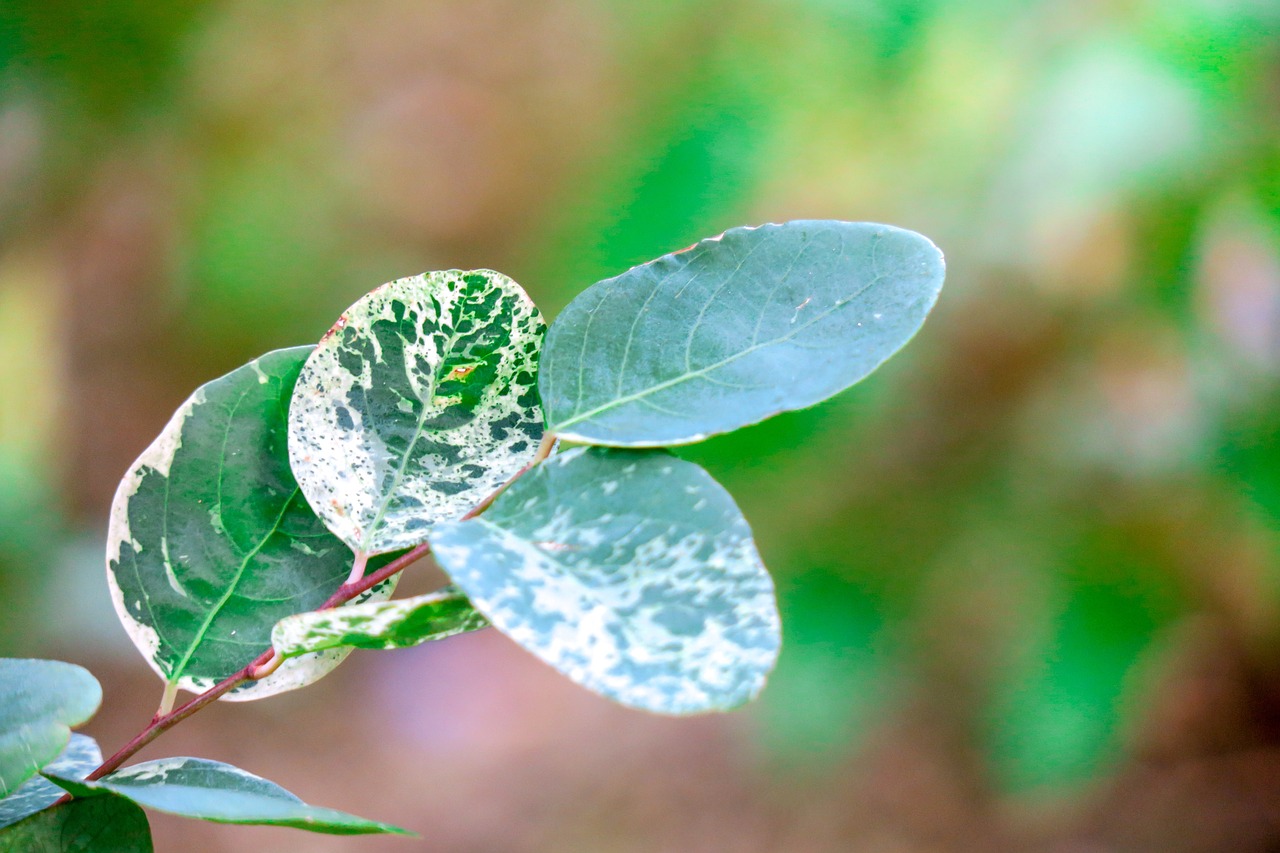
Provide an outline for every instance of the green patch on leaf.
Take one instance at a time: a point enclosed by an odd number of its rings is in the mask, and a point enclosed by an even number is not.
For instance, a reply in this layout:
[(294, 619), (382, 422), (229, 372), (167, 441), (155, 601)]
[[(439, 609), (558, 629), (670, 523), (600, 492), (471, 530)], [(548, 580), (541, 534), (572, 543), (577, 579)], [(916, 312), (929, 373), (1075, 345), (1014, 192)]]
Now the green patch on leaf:
[[(170, 684), (199, 693), (242, 668), (269, 646), (271, 627), (284, 616), (318, 607), (347, 578), (353, 559), (352, 551), (330, 533), (308, 505), (290, 471), (287, 450), (287, 409), (295, 382), (311, 346), (274, 351), (198, 389), (130, 469), (115, 495), (108, 538), (108, 576), (116, 610), (131, 638), (158, 673)], [(322, 677), (342, 660), (342, 652), (328, 652), (291, 661), (269, 677), (240, 686), (228, 698), (255, 699), (304, 685)]]
[(759, 693), (779, 651), (780, 631), (772, 581), (761, 562), (747, 524), (729, 495), (702, 468), (664, 453), (578, 448), (549, 459), (518, 480), (480, 518), (438, 526), (431, 539), (438, 562), (493, 625), (537, 656), (588, 689), (629, 706), (662, 713), (684, 714), (733, 708)]
[(383, 553), (421, 544), (433, 523), (459, 518), (531, 460), (544, 433), (535, 376), (538, 354), (545, 327), (538, 310), (517, 283), (495, 271), (454, 271), (428, 273), (387, 283), (353, 304), (309, 357), (294, 394), (289, 423), (289, 446), (293, 469), (310, 504), (336, 534), (358, 552)]
[(76, 665), (57, 661), (22, 659), (0, 659), (0, 798), (9, 796), (47, 764), (57, 758), (68, 745), (71, 735), (70, 729), (89, 720), (98, 709), (102, 697), (100, 685), (88, 671)]
[(831, 221), (799, 221), (735, 229), (591, 286), (566, 307), (548, 333), (539, 381), (549, 429), (563, 438), (586, 443), (630, 447), (686, 444), (755, 423), (780, 412), (812, 406), (866, 377), (915, 335), (937, 298), (945, 275), (942, 254), (920, 234), (885, 225)]
[(362, 604), (286, 617), (272, 631), (272, 645), (285, 659), (301, 654), (335, 648), (350, 647), (370, 649), (389, 649), (410, 647), (487, 627), (489, 623), (471, 604), (465, 596), (453, 587), (438, 592), (392, 601)]
[(92, 797), (99, 794), (116, 794), (148, 808), (181, 816), (222, 823), (284, 826), (331, 834), (347, 835), (380, 833), (411, 834), (407, 830), (332, 810), (307, 805), (294, 795), (272, 782), (225, 763), (190, 757), (176, 757), (145, 762), (116, 771), (94, 782), (83, 781), (48, 773), (48, 777), (77, 797)]
[(78, 799), (37, 813), (13, 825), (0, 830), (0, 853), (152, 853), (153, 849), (147, 818), (139, 807), (125, 799), (113, 796), (100, 796), (82, 800)]
[[(39, 776), (33, 776), (6, 797), (0, 800), (0, 828), (8, 826), (30, 815), (43, 810), (54, 804), (64, 793), (61, 789)], [(90, 737), (79, 734), (72, 734), (67, 748), (51, 763), (43, 769), (76, 778), (82, 778), (102, 763), (102, 755), (96, 742)]]

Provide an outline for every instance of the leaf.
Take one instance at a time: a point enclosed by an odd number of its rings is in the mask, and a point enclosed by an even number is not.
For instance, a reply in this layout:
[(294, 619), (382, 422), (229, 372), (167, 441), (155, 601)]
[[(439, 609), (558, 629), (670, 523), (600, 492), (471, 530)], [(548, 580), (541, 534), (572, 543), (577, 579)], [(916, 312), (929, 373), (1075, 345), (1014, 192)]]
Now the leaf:
[(285, 658), (304, 653), (343, 647), (374, 649), (405, 648), (487, 627), (489, 622), (473, 608), (467, 597), (452, 587), (438, 592), (385, 602), (362, 604), (286, 617), (272, 631), (272, 645)]
[(42, 811), (0, 831), (0, 853), (152, 853), (153, 849), (147, 818), (140, 808), (127, 800), (113, 796), (98, 796), (90, 799), (76, 800)]
[(533, 456), (543, 432), (535, 375), (538, 352), (545, 326), (537, 309), (516, 282), (494, 271), (452, 271), (427, 273), (385, 284), (353, 304), (321, 342), (304, 367), (291, 407), (289, 427), (290, 459), (307, 499), (332, 530), (358, 552), (382, 553), (421, 544), (432, 524), (461, 516), (515, 474)]
[(699, 467), (663, 453), (577, 448), (549, 459), (519, 479), (478, 519), (437, 526), (431, 539), (437, 561), (495, 627), (576, 682), (621, 704), (661, 713), (683, 714), (732, 708), (755, 697), (777, 658), (780, 636), (773, 584), (759, 557), (748, 526), (727, 492)]
[[(5, 798), (0, 800), (0, 828), (8, 826), (30, 815), (43, 810), (54, 804), (64, 793), (61, 789), (39, 776), (33, 776)], [(102, 755), (96, 742), (90, 737), (79, 734), (71, 734), (68, 746), (46, 769), (77, 778), (83, 778), (102, 763)]]
[[(271, 628), (284, 616), (318, 607), (347, 578), (354, 556), (311, 511), (292, 476), (287, 457), (287, 404), (310, 346), (274, 351), (198, 389), (182, 406), (152, 445), (139, 457), (121, 483), (114, 500), (108, 537), (108, 577), (116, 610), (134, 643), (169, 686), (199, 692), (241, 669), (269, 645)], [(342, 651), (293, 660), (267, 678), (242, 685), (227, 698), (254, 699), (302, 686), (323, 676), (343, 659)]]
[(863, 379), (913, 337), (939, 295), (945, 269), (940, 251), (919, 234), (885, 225), (831, 221), (797, 221), (734, 229), (596, 284), (579, 295), (556, 320), (547, 336), (539, 382), (549, 430), (569, 441), (628, 447), (686, 444), (761, 421), (780, 412), (812, 406)]
[(109, 793), (124, 797), (145, 807), (176, 815), (222, 823), (284, 826), (331, 834), (346, 835), (379, 833), (412, 834), (398, 827), (371, 821), (341, 812), (307, 805), (294, 795), (274, 783), (231, 765), (199, 758), (176, 757), (144, 762), (113, 772), (96, 781), (82, 781), (50, 773), (45, 774), (76, 797), (90, 797), (96, 794)]
[(59, 661), (24, 659), (0, 659), (0, 797), (7, 797), (48, 763), (54, 760), (68, 745), (71, 735), (70, 728), (88, 721), (98, 709), (102, 696), (98, 681), (84, 668)]

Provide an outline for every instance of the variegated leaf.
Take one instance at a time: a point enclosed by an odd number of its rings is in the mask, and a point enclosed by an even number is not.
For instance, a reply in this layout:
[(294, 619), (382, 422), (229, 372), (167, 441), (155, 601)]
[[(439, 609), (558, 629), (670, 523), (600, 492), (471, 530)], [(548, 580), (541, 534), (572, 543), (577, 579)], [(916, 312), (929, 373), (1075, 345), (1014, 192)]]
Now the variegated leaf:
[(473, 608), (466, 596), (455, 588), (450, 587), (438, 592), (385, 602), (363, 604), (290, 616), (278, 623), (271, 634), (275, 651), (288, 658), (305, 653), (344, 647), (375, 649), (405, 648), (487, 627), (489, 622)]
[[(284, 616), (317, 608), (347, 578), (354, 554), (325, 528), (302, 496), (290, 470), (287, 453), (287, 408), (294, 385), (311, 346), (274, 351), (196, 390), (122, 480), (114, 500), (108, 537), (108, 577), (117, 613), (135, 644), (171, 689), (202, 691), (242, 668), (269, 646), (272, 626)], [(326, 674), (342, 660), (344, 652), (330, 651), (288, 662), (268, 678), (244, 684), (225, 698), (255, 699), (305, 685)], [(376, 595), (386, 598), (392, 590), (385, 586)]]
[(939, 295), (944, 273), (943, 255), (923, 235), (886, 225), (832, 221), (796, 221), (732, 230), (590, 286), (561, 313), (548, 333), (539, 381), (549, 429), (564, 439), (594, 444), (633, 447), (685, 444), (745, 426), (782, 412), (814, 405), (866, 377), (915, 334)]
[(71, 727), (80, 725), (91, 718), (101, 703), (102, 693), (98, 681), (81, 666), (59, 661), (31, 659), (0, 659), (0, 798), (7, 797), (65, 749), (71, 737)]
[(53, 772), (45, 772), (47, 777), (77, 797), (110, 794), (126, 798), (145, 807), (181, 816), (223, 823), (285, 826), (318, 832), (343, 835), (382, 833), (412, 834), (401, 828), (360, 818), (346, 813), (308, 805), (279, 785), (229, 764), (191, 757), (175, 757), (144, 762), (115, 771), (96, 781), (81, 780)]
[(538, 310), (517, 283), (495, 271), (454, 271), (428, 273), (387, 283), (353, 304), (308, 358), (295, 392), (288, 425), (292, 467), (310, 504), (336, 534), (357, 551), (374, 554), (420, 545), (432, 524), (461, 516), (530, 461), (544, 432), (535, 377), (538, 354), (545, 327)]
[[(63, 796), (64, 791), (40, 776), (33, 776), (6, 797), (0, 800), (0, 828), (8, 826), (52, 805)], [(72, 734), (68, 745), (58, 757), (44, 768), (51, 773), (82, 779), (103, 762), (99, 746), (93, 738), (80, 734)]]
[(516, 481), (483, 515), (468, 521), (438, 525), (431, 538), (438, 563), (496, 628), (581, 685), (628, 706), (677, 715), (727, 709), (748, 701), (760, 691), (779, 651), (780, 629), (772, 582), (758, 555), (747, 524), (727, 492), (699, 467), (658, 451), (648, 452), (578, 448), (551, 458)]

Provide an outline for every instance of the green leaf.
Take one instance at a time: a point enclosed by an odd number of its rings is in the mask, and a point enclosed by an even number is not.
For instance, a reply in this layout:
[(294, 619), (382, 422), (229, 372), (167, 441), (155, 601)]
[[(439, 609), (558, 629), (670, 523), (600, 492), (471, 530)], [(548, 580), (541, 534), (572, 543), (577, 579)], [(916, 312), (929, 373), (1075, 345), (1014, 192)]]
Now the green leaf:
[(942, 253), (922, 235), (885, 225), (831, 221), (799, 221), (735, 229), (591, 286), (566, 307), (548, 333), (539, 381), (549, 429), (565, 440), (628, 447), (686, 444), (755, 423), (778, 413), (814, 405), (866, 377), (914, 335), (939, 295), (944, 273)]
[(145, 807), (176, 815), (222, 823), (284, 826), (331, 834), (346, 835), (379, 833), (412, 834), (401, 828), (367, 820), (341, 812), (307, 805), (294, 795), (272, 782), (225, 763), (190, 757), (177, 757), (144, 762), (116, 771), (92, 783), (49, 773), (45, 774), (77, 798), (109, 793), (124, 797)]
[[(43, 810), (54, 804), (64, 793), (61, 789), (39, 776), (33, 776), (6, 797), (0, 800), (0, 828), (8, 826), (30, 815)], [(81, 779), (102, 763), (102, 755), (96, 742), (90, 737), (79, 734), (72, 734), (67, 748), (51, 763), (44, 769)]]
[[(116, 611), (135, 644), (168, 685), (199, 692), (241, 669), (269, 646), (271, 629), (282, 617), (318, 607), (347, 578), (354, 556), (311, 511), (291, 474), (287, 453), (287, 405), (310, 346), (274, 351), (198, 389), (182, 406), (156, 440), (133, 465), (115, 493), (108, 539), (108, 575)], [(228, 698), (255, 699), (307, 684), (328, 673), (345, 655), (336, 651), (291, 661), (269, 677), (240, 686)]]
[(517, 283), (494, 271), (453, 271), (429, 273), (388, 283), (353, 304), (308, 358), (292, 402), (289, 426), (290, 459), (307, 499), (334, 532), (358, 552), (381, 553), (421, 544), (433, 523), (460, 517), (512, 476), (533, 457), (543, 432), (535, 375), (538, 352), (545, 327), (538, 310)]
[(100, 685), (88, 671), (76, 665), (57, 661), (24, 659), (0, 659), (0, 797), (7, 797), (48, 763), (54, 760), (68, 745), (71, 735), (70, 728), (88, 721), (98, 709), (102, 697)]
[(405, 648), (487, 627), (489, 623), (456, 588), (447, 588), (438, 592), (385, 602), (369, 603), (287, 617), (276, 625), (272, 633), (272, 645), (281, 655), (288, 658), (304, 653), (343, 647), (374, 649)]
[(682, 714), (733, 708), (759, 693), (780, 649), (779, 624), (772, 581), (760, 560), (747, 524), (727, 492), (699, 467), (663, 453), (577, 448), (549, 459), (519, 479), (480, 518), (438, 526), (431, 539), (437, 561), (495, 627), (576, 682), (624, 705), (663, 713)]
[(0, 853), (152, 853), (153, 849), (147, 818), (140, 808), (127, 800), (112, 796), (101, 796), (83, 800), (74, 800), (51, 809), (44, 810), (0, 831)]

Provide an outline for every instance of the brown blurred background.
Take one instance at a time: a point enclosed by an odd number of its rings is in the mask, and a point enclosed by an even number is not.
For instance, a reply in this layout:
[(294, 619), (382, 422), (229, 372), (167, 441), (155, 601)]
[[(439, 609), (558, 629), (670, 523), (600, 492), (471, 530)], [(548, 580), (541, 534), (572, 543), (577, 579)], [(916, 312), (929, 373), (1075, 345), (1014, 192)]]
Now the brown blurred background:
[(948, 254), (949, 280), (938, 309), (914, 343), (874, 377), (831, 402), (681, 452), (710, 468), (738, 497), (779, 585), (786, 649), (762, 700), (735, 714), (676, 721), (619, 709), (579, 689), (490, 631), (404, 652), (361, 653), (313, 688), (255, 704), (220, 704), (165, 736), (144, 755), (190, 754), (230, 761), (279, 782), (309, 801), (416, 828), (421, 839), (341, 838), (152, 818), (159, 851), (814, 851), (1260, 851), (1280, 851), (1280, 10), (1275, 0), (665, 0), (393, 0), (282, 2), (0, 0), (0, 596), (0, 654), (56, 657), (85, 664), (104, 682), (106, 707), (88, 729), (109, 753), (150, 717), (161, 688), (113, 618), (102, 571), (105, 516), (117, 479), (193, 388), (266, 350), (316, 340), (348, 303), (385, 280), (434, 268), (495, 267), (520, 281), (550, 316), (592, 281), (738, 224), (825, 217), (889, 222), (929, 234)]

